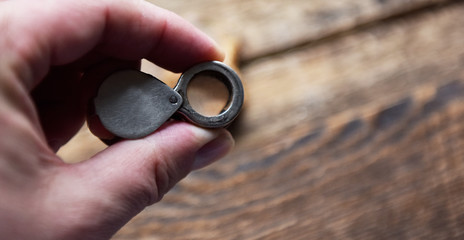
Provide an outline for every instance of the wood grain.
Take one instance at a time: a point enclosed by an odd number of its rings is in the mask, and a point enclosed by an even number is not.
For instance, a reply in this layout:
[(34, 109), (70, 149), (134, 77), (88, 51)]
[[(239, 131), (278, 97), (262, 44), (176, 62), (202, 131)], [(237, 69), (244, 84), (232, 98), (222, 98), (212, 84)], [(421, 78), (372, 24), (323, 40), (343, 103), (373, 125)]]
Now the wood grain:
[[(251, 62), (242, 68), (249, 95), (246, 109), (232, 129), (237, 139), (237, 148), (228, 158), (206, 169), (192, 174), (169, 193), (161, 203), (148, 208), (117, 234), (114, 239), (458, 239), (464, 237), (464, 130), (464, 55), (462, 17), (464, 13), (464, 5), (460, 0), (452, 3), (377, 22), (313, 45), (300, 46), (292, 51)], [(219, 1), (210, 9), (218, 8), (216, 16), (227, 16), (220, 11), (242, 12), (248, 10), (248, 15), (257, 16), (253, 11), (280, 12), (274, 8), (278, 1)], [(180, 12), (195, 12), (198, 6), (207, 7), (205, 1), (186, 2), (179, 8)], [(405, 9), (415, 4), (427, 4), (433, 1), (403, 1)], [(340, 4), (373, 4), (373, 1), (341, 1)], [(378, 1), (374, 3), (392, 4), (401, 10), (400, 1)], [(271, 25), (262, 23), (254, 31), (272, 31), (261, 29)], [(248, 43), (243, 49), (257, 49), (255, 45)], [(300, 2), (294, 4), (302, 8), (309, 5)], [(340, 5), (341, 13), (350, 8)]]
[(289, 127), (299, 126), (302, 120), (314, 122), (323, 121), (336, 114), (349, 115), (359, 115), (356, 109), (362, 106), (368, 106), (374, 109), (382, 107), (408, 94), (415, 87), (429, 84), (433, 85), (456, 78), (462, 71), (464, 48), (461, 40), (464, 36), (464, 32), (457, 20), (464, 14), (460, 5), (454, 6), (382, 23), (347, 36), (318, 45), (296, 50), (288, 54), (254, 63), (242, 69), (250, 94), (248, 99), (250, 103), (242, 117), (247, 120), (241, 121), (239, 130), (246, 134), (246, 143), (258, 141), (254, 136), (265, 139), (285, 133)]
[(204, 0), (187, 1), (155, 0), (149, 0), (157, 5), (174, 11), (220, 41), (226, 36), (232, 36), (242, 40), (243, 45), (241, 57), (245, 60), (257, 58), (266, 55), (287, 50), (292, 47), (325, 38), (335, 34), (348, 31), (362, 25), (425, 8), (450, 1), (442, 0), (356, 0), (339, 0), (335, 1), (317, 0), (270, 0), (266, 1), (260, 0), (222, 0), (218, 1)]

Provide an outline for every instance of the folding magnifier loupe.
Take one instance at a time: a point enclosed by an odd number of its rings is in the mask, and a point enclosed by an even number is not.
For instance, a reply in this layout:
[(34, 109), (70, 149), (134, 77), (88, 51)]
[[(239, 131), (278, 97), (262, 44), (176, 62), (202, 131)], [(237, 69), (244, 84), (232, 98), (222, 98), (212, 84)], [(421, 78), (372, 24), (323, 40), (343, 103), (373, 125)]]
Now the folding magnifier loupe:
[[(244, 91), (240, 78), (232, 69), (222, 62), (212, 61), (196, 65), (184, 72), (173, 89), (155, 77), (135, 70), (124, 70), (115, 72), (105, 79), (99, 88), (97, 95), (94, 99), (95, 112), (98, 116), (102, 124), (109, 132), (122, 139), (135, 139), (144, 137), (157, 130), (161, 125), (174, 116), (179, 116), (196, 125), (207, 128), (219, 128), (228, 126), (238, 115), (242, 107), (244, 99)], [(205, 116), (196, 111), (190, 104), (187, 95), (187, 91), (190, 81), (200, 75), (212, 77), (224, 83), (229, 92), (229, 98), (225, 108), (218, 115), (210, 116)]]

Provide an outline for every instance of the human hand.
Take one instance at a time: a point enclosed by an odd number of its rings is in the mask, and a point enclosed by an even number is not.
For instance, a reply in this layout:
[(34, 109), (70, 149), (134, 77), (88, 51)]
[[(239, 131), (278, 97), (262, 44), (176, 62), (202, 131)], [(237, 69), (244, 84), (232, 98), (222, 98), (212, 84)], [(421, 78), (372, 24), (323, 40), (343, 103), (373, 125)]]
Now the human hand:
[(167, 11), (140, 0), (99, 0), (62, 1), (54, 0), (33, 1), (18, 0), (14, 1), (0, 1), (0, 131), (0, 235), (2, 239), (104, 239), (110, 237), (129, 220), (147, 206), (160, 200), (171, 187), (191, 171), (205, 166), (226, 154), (233, 147), (233, 139), (226, 130), (206, 130), (181, 122), (170, 122), (153, 134), (142, 139), (120, 141), (85, 162), (68, 166), (54, 152), (75, 134), (85, 119), (86, 105), (95, 92), (98, 85), (107, 74), (115, 69), (139, 66), (140, 59), (145, 58), (171, 71), (180, 72), (196, 63), (209, 60), (221, 60), (223, 56), (210, 39), (180, 18)]

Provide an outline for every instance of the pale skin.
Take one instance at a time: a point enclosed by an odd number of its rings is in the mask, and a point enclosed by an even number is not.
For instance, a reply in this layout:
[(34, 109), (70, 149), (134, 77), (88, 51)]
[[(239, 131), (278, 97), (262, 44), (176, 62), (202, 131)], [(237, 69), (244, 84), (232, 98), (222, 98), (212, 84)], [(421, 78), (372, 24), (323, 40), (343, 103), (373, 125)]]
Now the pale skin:
[[(120, 141), (88, 160), (78, 164), (68, 165), (54, 153), (70, 139), (84, 122), (87, 104), (104, 76), (118, 68), (137, 68), (141, 59), (145, 58), (168, 70), (180, 72), (197, 63), (209, 60), (222, 60), (223, 56), (213, 41), (184, 20), (172, 13), (140, 0), (60, 0), (43, 0), (39, 1), (21, 0), (8, 1), (0, 0), (0, 153), (0, 239), (108, 239), (129, 220), (147, 206), (159, 201), (171, 187), (193, 170), (201, 168), (223, 157), (233, 147), (233, 139), (225, 129), (207, 130), (182, 122), (170, 122), (154, 133), (142, 139)], [(97, 123), (90, 126), (96, 134), (106, 134)]]

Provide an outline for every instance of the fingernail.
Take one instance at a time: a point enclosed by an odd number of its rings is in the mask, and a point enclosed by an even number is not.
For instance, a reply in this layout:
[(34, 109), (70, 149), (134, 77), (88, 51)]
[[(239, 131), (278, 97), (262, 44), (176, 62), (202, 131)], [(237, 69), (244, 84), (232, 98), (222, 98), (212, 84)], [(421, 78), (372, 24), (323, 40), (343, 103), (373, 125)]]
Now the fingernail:
[(216, 45), (216, 48), (218, 53), (217, 60), (222, 61), (224, 61), (226, 56), (226, 52), (218, 45)]
[(229, 153), (232, 149), (234, 145), (234, 140), (230, 133), (224, 130), (222, 133), (199, 149), (195, 156), (195, 159), (191, 170), (197, 170), (202, 168), (220, 159)]
[(207, 36), (212, 44), (214, 45), (215, 51), (216, 53), (215, 60), (222, 61), (225, 59), (226, 52), (223, 50), (216, 40), (209, 36)]

